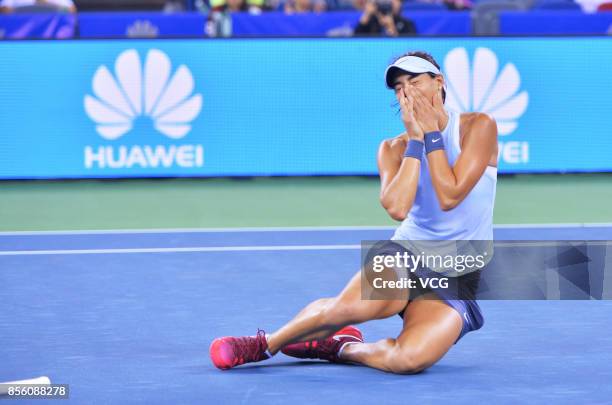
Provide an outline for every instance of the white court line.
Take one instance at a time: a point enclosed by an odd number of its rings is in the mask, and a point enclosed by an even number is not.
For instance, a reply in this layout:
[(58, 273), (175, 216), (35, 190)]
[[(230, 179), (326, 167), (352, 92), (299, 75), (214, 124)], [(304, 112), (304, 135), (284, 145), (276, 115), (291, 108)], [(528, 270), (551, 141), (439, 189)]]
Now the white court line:
[(38, 255), (70, 255), (93, 254), (117, 254), (140, 253), (161, 253), (194, 252), (230, 252), (253, 251), (286, 251), (329, 250), (352, 250), (361, 249), (361, 245), (297, 245), (275, 246), (231, 246), (209, 247), (187, 247), (165, 248), (127, 248), (123, 249), (119, 248), (111, 249), (85, 249), (63, 250), (28, 250), (6, 251), (0, 251), (0, 256), (15, 256)]
[[(119, 254), (142, 253), (173, 253), (196, 252), (236, 252), (259, 251), (307, 251), (318, 250), (322, 251), (327, 250), (355, 250), (363, 248), (360, 244), (354, 244), (350, 245), (297, 245), (255, 246), (230, 246), (208, 247), (187, 247), (165, 248), (130, 248), (98, 249), (46, 250), (30, 250), (0, 251), (0, 256), (17, 256), (40, 255), (70, 255), (93, 254)], [(494, 247), (539, 246), (559, 246), (558, 242), (552, 241), (518, 241), (514, 242), (503, 242), (495, 243)], [(597, 242), (590, 242), (591, 245), (610, 245), (612, 242), (608, 241), (601, 241)]]
[[(286, 227), (233, 227), (211, 228), (162, 228), (140, 229), (119, 229), (97, 230), (65, 230), (43, 231), (0, 231), (0, 236), (5, 235), (9, 236), (13, 235), (17, 236), (22, 235), (63, 235), (128, 234), (171, 233), (237, 233), (260, 232), (305, 232), (330, 231), (387, 230), (395, 230), (399, 225), (395, 226), (308, 226)], [(532, 224), (504, 224), (494, 225), (494, 229), (523, 228), (583, 228), (612, 227), (612, 223), (537, 223)]]
[(503, 224), (493, 225), (494, 229), (497, 228), (501, 229), (512, 228), (591, 228), (612, 227), (612, 223), (552, 223), (548, 224), (545, 223), (541, 224)]
[[(495, 242), (493, 247), (517, 247), (528, 246), (549, 247), (553, 247), (557, 246), (564, 247), (568, 245), (576, 245), (583, 246), (585, 241), (581, 240), (570, 240), (550, 241), (528, 240), (522, 241)], [(612, 241), (604, 240), (597, 240), (595, 241), (588, 241), (588, 246), (608, 246), (612, 244)], [(564, 242), (565, 244), (559, 243)]]
[(71, 235), (94, 234), (137, 234), (160, 233), (237, 233), (260, 232), (305, 232), (328, 231), (345, 231), (368, 230), (394, 230), (398, 226), (305, 226), (301, 227), (233, 227), (211, 228), (162, 228), (140, 229), (119, 229), (97, 230), (68, 230), (46, 231), (0, 231), (0, 236), (5, 235)]

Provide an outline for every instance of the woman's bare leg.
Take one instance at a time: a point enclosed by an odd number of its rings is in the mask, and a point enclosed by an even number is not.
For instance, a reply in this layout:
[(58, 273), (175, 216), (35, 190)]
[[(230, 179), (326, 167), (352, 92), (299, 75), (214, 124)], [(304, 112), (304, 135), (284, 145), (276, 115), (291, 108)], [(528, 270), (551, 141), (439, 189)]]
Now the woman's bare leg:
[(424, 299), (420, 298), (410, 303), (404, 313), (404, 324), (402, 332), (396, 339), (390, 338), (374, 343), (355, 343), (346, 346), (340, 355), (343, 360), (358, 363), (385, 371), (404, 374), (417, 373), (431, 366), (446, 354), (459, 336), (462, 328), (462, 320), (460, 315), (452, 308), (443, 302), (435, 299)]
[[(362, 300), (361, 285), (361, 272), (358, 272), (349, 282), (342, 292), (335, 298), (324, 298), (313, 302), (308, 305), (289, 322), (278, 330), (267, 337), (268, 350), (273, 354), (279, 351), (282, 347), (291, 343), (324, 338), (329, 336), (343, 327), (350, 324), (364, 322), (369, 320), (386, 318), (400, 313), (407, 303), (407, 299), (385, 300)], [(386, 277), (395, 277), (394, 273)]]
[[(367, 286), (371, 285), (370, 275), (363, 283), (365, 296), (362, 296), (362, 287), (361, 272), (358, 272), (337, 297), (318, 300), (308, 305), (292, 320), (277, 331), (269, 335), (264, 335), (263, 331), (258, 331), (257, 335), (238, 337), (228, 336), (215, 339), (208, 350), (213, 364), (220, 369), (229, 369), (243, 364), (265, 360), (286, 346), (296, 358), (311, 358), (311, 348), (307, 341), (326, 338), (349, 324), (384, 318), (397, 314), (406, 307), (408, 300), (408, 290), (398, 294), (386, 294), (379, 291), (373, 291)], [(338, 339), (325, 340), (318, 345), (314, 357), (331, 361), (339, 361), (338, 354), (349, 342), (361, 341), (361, 335), (358, 330), (349, 330)], [(397, 280), (397, 273), (392, 269), (383, 269), (382, 273), (375, 272), (374, 276), (387, 280)], [(306, 356), (302, 357), (302, 348), (291, 348), (287, 345), (298, 342), (304, 342)], [(379, 299), (362, 299), (366, 297), (376, 297)]]

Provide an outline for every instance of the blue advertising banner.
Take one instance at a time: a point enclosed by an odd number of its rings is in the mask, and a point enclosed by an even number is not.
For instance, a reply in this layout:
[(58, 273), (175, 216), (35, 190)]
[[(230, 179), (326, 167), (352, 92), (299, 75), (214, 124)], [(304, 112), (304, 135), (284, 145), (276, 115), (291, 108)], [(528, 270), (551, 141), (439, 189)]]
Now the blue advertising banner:
[(612, 81), (606, 80), (612, 60), (612, 38), (572, 38), (314, 39), (61, 41), (0, 43), (0, 178), (59, 178), (168, 176), (335, 175), (376, 173), (376, 153), (379, 143), (404, 131), (392, 91), (385, 88), (382, 74), (391, 57), (419, 48), (431, 52), (443, 68), (448, 86), (446, 108), (464, 111), (485, 111), (497, 119), (500, 146), (499, 167), (502, 173), (612, 170), (612, 131), (606, 119), (612, 110)]

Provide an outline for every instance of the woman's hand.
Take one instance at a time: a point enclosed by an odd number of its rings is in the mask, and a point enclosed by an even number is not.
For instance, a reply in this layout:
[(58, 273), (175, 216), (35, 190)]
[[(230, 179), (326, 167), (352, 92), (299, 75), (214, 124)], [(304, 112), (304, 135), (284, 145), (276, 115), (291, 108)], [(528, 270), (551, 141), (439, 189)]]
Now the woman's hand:
[(375, 1), (369, 0), (368, 0), (365, 5), (364, 10), (365, 14), (369, 16), (375, 15), (376, 14), (378, 10)]
[(426, 133), (440, 130), (439, 125), (441, 114), (444, 114), (443, 104), (439, 92), (434, 96), (432, 100), (428, 100), (423, 93), (416, 89), (411, 89), (411, 94), (414, 100), (414, 110), (416, 118), (423, 131)]
[(424, 134), (423, 130), (417, 121), (417, 117), (415, 116), (413, 91), (410, 89), (402, 88), (398, 93), (401, 111), (401, 118), (410, 139), (415, 139), (420, 141), (424, 141)]
[(365, 5), (364, 10), (364, 12), (360, 18), (360, 23), (364, 25), (369, 23), (370, 19), (377, 13), (377, 7), (376, 3), (372, 0), (368, 0)]

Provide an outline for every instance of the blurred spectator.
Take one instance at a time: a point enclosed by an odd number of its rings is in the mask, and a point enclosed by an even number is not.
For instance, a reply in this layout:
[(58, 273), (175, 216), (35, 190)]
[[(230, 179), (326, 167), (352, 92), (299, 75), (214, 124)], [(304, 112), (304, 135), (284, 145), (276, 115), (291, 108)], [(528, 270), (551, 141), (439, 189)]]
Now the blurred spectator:
[(352, 3), (354, 9), (358, 10), (363, 12), (367, 3), (368, 0), (353, 0)]
[(260, 14), (264, 6), (264, 0), (211, 0), (210, 2), (211, 12), (228, 12), (230, 13), (235, 12), (245, 12), (247, 11), (252, 14)]
[(388, 1), (380, 0), (367, 0), (363, 13), (354, 31), (354, 35), (359, 36), (377, 36), (379, 35), (396, 36), (416, 35), (416, 28), (414, 24), (411, 20), (404, 18), (401, 14), (402, 4), (402, 0), (392, 0)]
[(287, 0), (284, 6), (284, 10), (286, 14), (302, 13), (307, 12), (323, 12), (327, 10), (327, 5), (325, 0)]
[(254, 14), (259, 14), (264, 10), (265, 6), (265, 0), (246, 0), (247, 6), (249, 13)]
[(461, 11), (464, 10), (468, 10), (472, 8), (473, 4), (471, 0), (443, 0), (442, 2), (448, 9), (453, 10)]
[(13, 12), (25, 7), (34, 11), (64, 12), (76, 13), (76, 8), (72, 0), (0, 0), (0, 12), (7, 13)]
[(227, 0), (226, 5), (226, 10), (231, 13), (234, 12), (243, 12), (248, 11), (248, 7), (245, 1), (246, 0)]
[(182, 0), (166, 0), (165, 4), (164, 5), (163, 11), (167, 13), (182, 12), (186, 11), (186, 5), (184, 1)]
[(211, 9), (208, 15), (205, 30), (206, 34), (211, 37), (230, 37), (232, 34), (232, 25), (231, 14), (238, 12), (248, 12), (252, 14), (261, 14), (264, 4), (264, 0), (211, 0), (210, 4)]
[(596, 13), (599, 5), (610, 1), (611, 0), (575, 0), (582, 8), (585, 13)]

